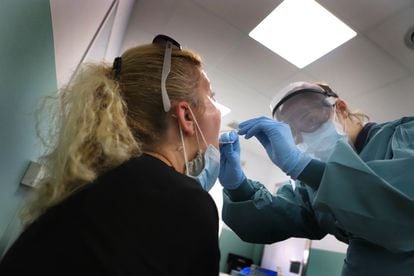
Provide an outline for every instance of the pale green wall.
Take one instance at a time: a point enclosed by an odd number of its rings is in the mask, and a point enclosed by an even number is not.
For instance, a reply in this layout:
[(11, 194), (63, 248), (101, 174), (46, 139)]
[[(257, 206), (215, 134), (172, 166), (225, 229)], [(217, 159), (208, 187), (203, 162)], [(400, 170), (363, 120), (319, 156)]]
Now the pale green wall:
[(224, 272), (227, 259), (228, 253), (236, 254), (253, 260), (254, 264), (260, 265), (261, 260), (263, 252), (264, 245), (260, 244), (256, 244), (248, 243), (243, 241), (232, 231), (223, 228), (219, 240), (221, 257), (220, 262), (220, 271)]
[(311, 249), (310, 251), (306, 276), (340, 276), (342, 268), (346, 254), (330, 251), (315, 249)]
[(56, 81), (52, 26), (49, 0), (0, 0), (0, 177), (0, 256), (11, 239), (16, 235), (19, 228), (16, 218), (16, 212), (28, 190), (19, 186), (20, 180), (27, 166), (29, 161), (37, 158), (41, 150), (35, 134), (33, 112), (41, 96), (55, 93), (57, 86)]

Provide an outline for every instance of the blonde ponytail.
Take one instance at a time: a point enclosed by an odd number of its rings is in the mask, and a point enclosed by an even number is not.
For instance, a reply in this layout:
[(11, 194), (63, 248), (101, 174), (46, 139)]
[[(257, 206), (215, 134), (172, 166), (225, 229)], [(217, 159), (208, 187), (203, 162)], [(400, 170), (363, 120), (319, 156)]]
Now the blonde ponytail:
[(113, 79), (111, 69), (104, 65), (98, 65), (88, 64), (83, 67), (69, 86), (63, 89), (57, 97), (47, 99), (55, 102), (55, 114), (51, 114), (57, 125), (51, 126), (57, 133), (50, 133), (54, 138), (51, 145), (46, 145), (48, 152), (42, 157), (41, 162), (44, 166), (46, 175), (41, 181), (35, 196), (23, 212), (23, 218), (26, 223), (30, 223), (49, 207), (61, 201), (73, 192), (87, 183), (93, 182), (100, 173), (118, 165), (135, 155), (139, 155), (140, 151), (139, 145), (128, 127), (125, 113), (126, 107), (121, 95), (118, 82)]

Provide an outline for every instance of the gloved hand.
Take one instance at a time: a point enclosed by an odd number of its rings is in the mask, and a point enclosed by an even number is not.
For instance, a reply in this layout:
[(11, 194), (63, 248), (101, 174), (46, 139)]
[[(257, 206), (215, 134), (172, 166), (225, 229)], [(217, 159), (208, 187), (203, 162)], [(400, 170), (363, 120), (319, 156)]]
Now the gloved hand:
[(220, 165), (219, 180), (222, 186), (227, 189), (237, 189), (240, 185), (246, 178), (242, 170), (240, 162), (240, 146), (238, 134), (234, 131), (222, 134), (219, 140), (220, 156)]
[(293, 178), (296, 179), (311, 160), (311, 157), (300, 151), (296, 146), (289, 125), (266, 117), (259, 117), (242, 122), (239, 126), (240, 129), (238, 133), (248, 139), (255, 136), (263, 146), (271, 160), (276, 165), (287, 174)]

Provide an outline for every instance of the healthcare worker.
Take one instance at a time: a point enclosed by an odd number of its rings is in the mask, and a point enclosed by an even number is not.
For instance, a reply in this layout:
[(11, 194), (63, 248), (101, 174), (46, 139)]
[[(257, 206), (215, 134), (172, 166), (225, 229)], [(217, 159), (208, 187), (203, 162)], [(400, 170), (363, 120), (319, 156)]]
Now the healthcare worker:
[(240, 147), (237, 132), (226, 133), (220, 138), (221, 164), (219, 179), (224, 188), (223, 221), (245, 241), (268, 244), (294, 237), (320, 239), (330, 233), (339, 240), (349, 244), (341, 275), (414, 275), (414, 117), (406, 117), (390, 122), (380, 124), (368, 123), (366, 115), (351, 112), (346, 103), (326, 85), (304, 82), (296, 82), (285, 88), (282, 99), (274, 99), (271, 104), (273, 120), (265, 117), (255, 118), (241, 123), (238, 134), (247, 138), (256, 137), (263, 146), (273, 163), (295, 180), (295, 185), (285, 184), (273, 195), (260, 183), (246, 178), (240, 165)]

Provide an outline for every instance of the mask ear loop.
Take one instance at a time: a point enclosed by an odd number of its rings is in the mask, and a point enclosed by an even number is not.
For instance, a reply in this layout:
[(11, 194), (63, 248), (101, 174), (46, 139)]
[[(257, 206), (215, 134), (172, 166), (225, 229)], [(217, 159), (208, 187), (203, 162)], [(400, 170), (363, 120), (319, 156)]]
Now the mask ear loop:
[(198, 154), (201, 154), (202, 151), (200, 145), (199, 138), (196, 130), (195, 132), (196, 139), (198, 146)]
[(186, 170), (186, 174), (189, 175), (188, 160), (185, 146), (184, 141), (184, 139), (181, 126), (178, 122), (179, 127), (180, 135), (183, 148), (184, 159), (185, 161)]
[[(194, 115), (194, 114), (190, 107), (189, 108), (190, 112), (192, 115), (194, 119), (194, 121), (198, 130), (199, 130), (201, 136), (206, 146), (207, 148), (208, 146), (207, 142), (199, 126), (195, 116)], [(196, 136), (197, 138), (197, 133)], [(198, 137), (197, 140), (198, 142)]]

